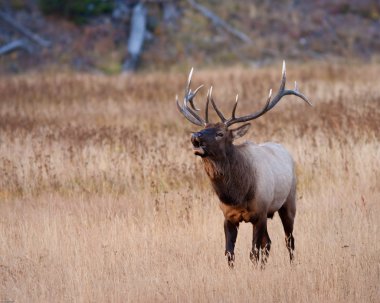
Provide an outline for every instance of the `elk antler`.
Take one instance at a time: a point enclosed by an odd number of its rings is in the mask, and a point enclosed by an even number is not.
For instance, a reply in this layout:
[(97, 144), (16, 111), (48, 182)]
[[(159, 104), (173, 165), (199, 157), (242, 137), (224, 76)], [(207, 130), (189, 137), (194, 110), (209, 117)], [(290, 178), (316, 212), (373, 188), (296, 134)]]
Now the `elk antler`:
[[(205, 120), (199, 116), (199, 115), (195, 112), (200, 110), (199, 109), (195, 107), (193, 99), (198, 92), (203, 86), (204, 85), (200, 85), (194, 92), (192, 92), (190, 87), (191, 83), (191, 80), (193, 72), (193, 68), (192, 68), (189, 74), (187, 84), (185, 88), (185, 93), (183, 105), (181, 107), (178, 101), (178, 96), (177, 94), (176, 99), (177, 107), (182, 114), (191, 122), (199, 126), (205, 126), (208, 122), (208, 106), (209, 92), (208, 95), (206, 104), (205, 115)], [(190, 104), (190, 107), (187, 105)]]
[(254, 113), (249, 115), (236, 118), (235, 115), (238, 102), (238, 95), (236, 96), (236, 100), (232, 112), (231, 118), (227, 120), (220, 111), (211, 97), (211, 101), (212, 105), (224, 124), (228, 127), (229, 126), (236, 123), (244, 122), (255, 119), (261, 116), (273, 108), (281, 99), (283, 97), (287, 95), (294, 95), (299, 97), (311, 106), (313, 105), (310, 102), (302, 93), (298, 92), (296, 81), (294, 90), (289, 90), (285, 89), (286, 79), (286, 70), (285, 61), (283, 61), (282, 75), (281, 84), (278, 92), (275, 97), (271, 101), (272, 93), (272, 89), (270, 89), (268, 98), (266, 103), (264, 107), (260, 110)]
[[(232, 112), (231, 118), (226, 119), (223, 114), (218, 108), (212, 97), (212, 87), (208, 90), (205, 111), (205, 119), (202, 118), (195, 112), (200, 110), (195, 107), (193, 99), (203, 85), (200, 85), (193, 93), (190, 88), (193, 71), (193, 67), (190, 71), (185, 91), (183, 106), (180, 106), (178, 102), (178, 94), (176, 97), (177, 106), (180, 112), (191, 122), (199, 126), (206, 126), (208, 123), (208, 107), (210, 102), (220, 119), (227, 127), (236, 123), (244, 122), (258, 118), (270, 110), (286, 95), (294, 95), (299, 97), (311, 106), (313, 105), (310, 102), (303, 94), (298, 91), (296, 81), (294, 90), (289, 90), (285, 89), (286, 79), (286, 70), (285, 61), (283, 61), (282, 76), (280, 87), (275, 97), (272, 100), (272, 89), (270, 89), (267, 101), (264, 107), (260, 110), (252, 114), (246, 116), (238, 117), (235, 116), (238, 103), (238, 95), (236, 96), (236, 100)], [(187, 105), (190, 104), (190, 107)]]

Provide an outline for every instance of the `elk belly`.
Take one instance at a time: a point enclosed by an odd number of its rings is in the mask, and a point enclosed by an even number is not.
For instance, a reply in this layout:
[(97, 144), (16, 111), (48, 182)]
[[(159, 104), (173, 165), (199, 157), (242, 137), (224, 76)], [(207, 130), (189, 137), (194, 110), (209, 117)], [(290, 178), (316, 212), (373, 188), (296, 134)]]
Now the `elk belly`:
[(250, 222), (250, 220), (253, 215), (253, 213), (249, 211), (245, 208), (241, 206), (233, 206), (225, 204), (221, 202), (220, 201), (219, 205), (224, 215), (225, 219), (235, 224), (243, 221), (248, 222)]

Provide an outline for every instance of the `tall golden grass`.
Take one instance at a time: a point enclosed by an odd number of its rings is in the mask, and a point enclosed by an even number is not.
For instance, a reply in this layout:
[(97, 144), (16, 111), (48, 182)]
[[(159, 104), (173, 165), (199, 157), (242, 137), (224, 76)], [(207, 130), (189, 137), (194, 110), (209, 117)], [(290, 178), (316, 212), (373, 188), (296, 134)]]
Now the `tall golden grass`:
[[(287, 97), (271, 112), (254, 122), (247, 139), (257, 142), (271, 140), (283, 143), (297, 161), (298, 187), (298, 209), (295, 225), (296, 263), (289, 265), (281, 223), (277, 215), (269, 223), (269, 232), (272, 239), (271, 255), (266, 270), (255, 269), (249, 260), (252, 228), (250, 224), (241, 224), (236, 249), (236, 268), (229, 271), (224, 255), (223, 215), (199, 159), (192, 154), (189, 133), (197, 129), (176, 112), (174, 97), (176, 93), (182, 94), (186, 73), (157, 73), (123, 77), (108, 77), (96, 75), (40, 73), (0, 78), (0, 301), (25, 302), (210, 302), (253, 302), (379, 302), (380, 262), (379, 228), (380, 206), (380, 94), (379, 85), (380, 65), (337, 66), (317, 63), (306, 65), (288, 63), (288, 87), (297, 79), (301, 90), (315, 103), (313, 109), (292, 97)], [(195, 71), (194, 86), (201, 83), (214, 86), (214, 96), (224, 111), (229, 113), (236, 91), (240, 94), (240, 114), (251, 112), (263, 105), (270, 87), (277, 88), (280, 78), (280, 65), (256, 70), (237, 68)], [(204, 104), (204, 94), (196, 103)]]

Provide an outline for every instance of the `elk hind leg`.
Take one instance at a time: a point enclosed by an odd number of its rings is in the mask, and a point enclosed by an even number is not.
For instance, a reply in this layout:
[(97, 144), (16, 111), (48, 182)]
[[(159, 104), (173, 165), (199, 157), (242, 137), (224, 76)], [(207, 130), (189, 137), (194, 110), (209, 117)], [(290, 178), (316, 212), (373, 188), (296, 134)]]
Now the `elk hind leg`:
[(290, 262), (291, 264), (294, 259), (295, 240), (294, 239), (293, 232), (294, 220), (296, 212), (295, 201), (295, 189), (289, 196), (287, 200), (284, 205), (280, 208), (278, 212), (282, 222), (285, 234), (285, 240), (286, 246), (289, 252)]

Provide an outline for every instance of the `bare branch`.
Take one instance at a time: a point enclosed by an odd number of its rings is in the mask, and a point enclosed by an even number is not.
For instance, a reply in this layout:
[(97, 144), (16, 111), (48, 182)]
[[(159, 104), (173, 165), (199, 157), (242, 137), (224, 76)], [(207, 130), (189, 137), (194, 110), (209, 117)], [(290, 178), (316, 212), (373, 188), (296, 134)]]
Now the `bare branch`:
[(202, 5), (198, 3), (193, 0), (187, 0), (187, 1), (191, 7), (199, 12), (213, 23), (215, 26), (223, 28), (226, 31), (248, 44), (252, 44), (253, 42), (249, 36), (233, 27), (229, 24), (216, 15), (211, 11)]
[(16, 50), (19, 49), (23, 49), (29, 52), (29, 53), (31, 52), (30, 47), (25, 41), (20, 39), (21, 40), (15, 40), (8, 43), (2, 46), (0, 46), (0, 56)]
[(0, 18), (9, 25), (11, 26), (29, 39), (43, 47), (49, 47), (51, 44), (51, 42), (42, 38), (38, 35), (32, 32), (31, 31), (15, 21), (12, 17), (3, 12), (0, 11)]

